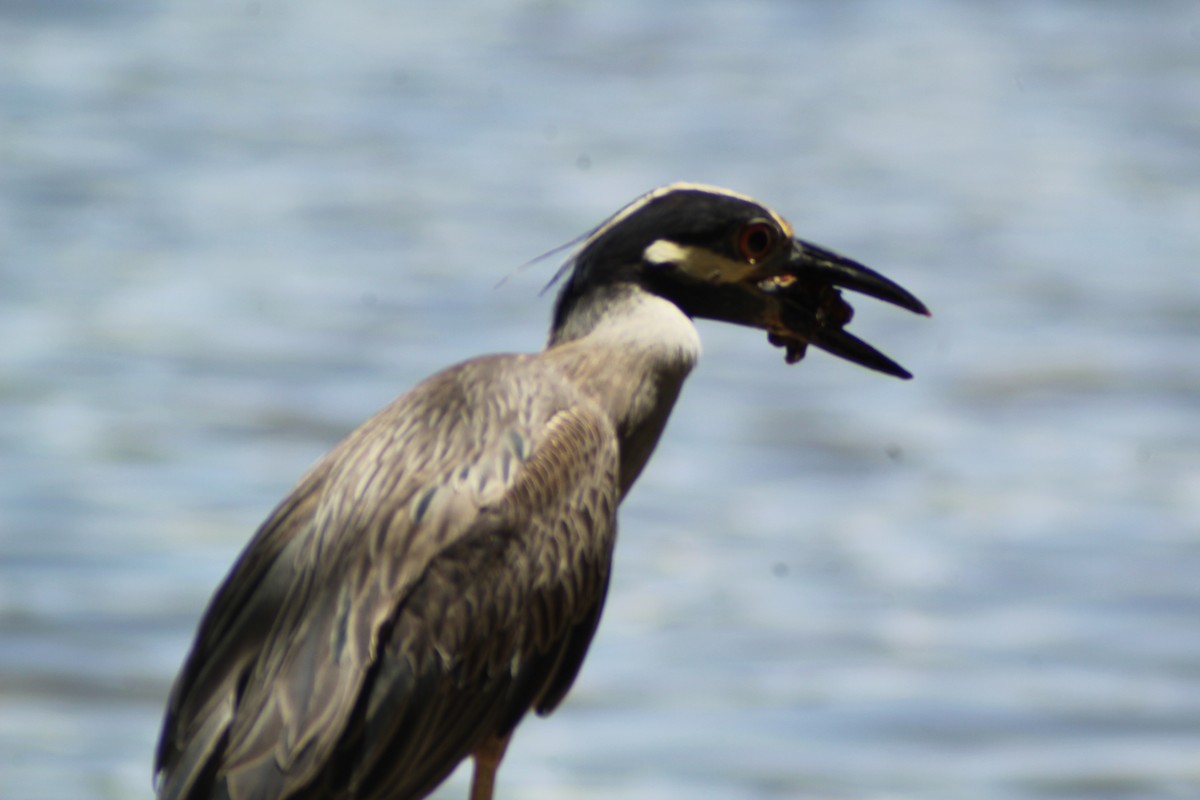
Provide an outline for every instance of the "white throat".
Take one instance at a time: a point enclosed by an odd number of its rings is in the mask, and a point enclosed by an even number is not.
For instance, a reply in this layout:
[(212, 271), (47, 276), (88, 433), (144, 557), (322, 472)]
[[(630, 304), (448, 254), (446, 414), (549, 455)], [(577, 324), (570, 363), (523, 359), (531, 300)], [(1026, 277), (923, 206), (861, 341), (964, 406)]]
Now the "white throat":
[(632, 290), (619, 296), (602, 308), (590, 310), (597, 314), (589, 331), (583, 337), (589, 346), (612, 347), (646, 358), (657, 366), (687, 372), (695, 365), (701, 353), (700, 337), (692, 320), (673, 303), (659, 296), (640, 290)]
[(700, 336), (690, 318), (672, 302), (633, 286), (624, 286), (613, 292), (593, 297), (573, 309), (562, 326), (554, 331), (550, 348), (542, 355), (548, 362), (557, 364), (574, 384), (595, 401), (611, 420), (620, 442), (622, 496), (627, 491), (642, 470), (658, 440), (683, 383), (701, 354)]

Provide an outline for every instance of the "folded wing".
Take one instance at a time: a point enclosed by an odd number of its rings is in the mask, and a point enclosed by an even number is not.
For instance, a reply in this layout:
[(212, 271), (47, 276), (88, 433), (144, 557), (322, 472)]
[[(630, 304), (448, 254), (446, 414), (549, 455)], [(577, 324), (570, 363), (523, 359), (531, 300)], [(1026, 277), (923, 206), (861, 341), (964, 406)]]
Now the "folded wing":
[(435, 376), (369, 421), (320, 462), (263, 525), (215, 597), (172, 695), (158, 754), (159, 794), (163, 798), (330, 798), (335, 788), (361, 798), (418, 798), (428, 792), (487, 737), (507, 733), (530, 707), (549, 712), (571, 686), (595, 628), (607, 585), (618, 498), (616, 437), (606, 416), (553, 373), (524, 357), (502, 356), (469, 362)]

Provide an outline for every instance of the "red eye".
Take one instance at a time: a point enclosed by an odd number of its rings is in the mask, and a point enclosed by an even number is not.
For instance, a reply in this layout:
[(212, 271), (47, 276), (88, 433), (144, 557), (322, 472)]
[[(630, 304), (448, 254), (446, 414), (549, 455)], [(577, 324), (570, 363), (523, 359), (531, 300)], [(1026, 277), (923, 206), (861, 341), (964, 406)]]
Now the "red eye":
[(764, 221), (758, 221), (747, 224), (739, 233), (737, 241), (738, 250), (743, 258), (749, 263), (754, 263), (768, 255), (775, 245), (777, 237), (777, 232), (774, 226)]

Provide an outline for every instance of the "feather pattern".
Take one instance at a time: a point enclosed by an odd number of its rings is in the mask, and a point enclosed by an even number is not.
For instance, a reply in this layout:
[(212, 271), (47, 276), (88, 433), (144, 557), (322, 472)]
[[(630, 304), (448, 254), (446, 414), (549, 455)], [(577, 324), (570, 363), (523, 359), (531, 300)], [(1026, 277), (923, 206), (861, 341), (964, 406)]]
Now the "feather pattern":
[(420, 798), (487, 736), (507, 733), (534, 703), (547, 712), (569, 688), (595, 627), (606, 588), (620, 495), (617, 435), (607, 414), (554, 366), (529, 356), (495, 356), (468, 362), (434, 377), (372, 418), (314, 467), (256, 534), (207, 612), (196, 644), (174, 690), (158, 756), (161, 798), (330, 798), (338, 786), (361, 798)]

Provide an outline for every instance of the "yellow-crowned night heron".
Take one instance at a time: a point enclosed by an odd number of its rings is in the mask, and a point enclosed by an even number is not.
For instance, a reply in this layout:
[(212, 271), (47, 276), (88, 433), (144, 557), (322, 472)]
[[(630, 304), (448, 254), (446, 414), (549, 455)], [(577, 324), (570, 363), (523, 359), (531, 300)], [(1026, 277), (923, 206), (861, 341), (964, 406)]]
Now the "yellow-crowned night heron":
[(507, 740), (528, 709), (546, 715), (560, 703), (578, 673), (599, 619), (608, 583), (618, 506), (651, 455), (685, 378), (701, 352), (693, 316), (758, 327), (795, 362), (809, 344), (864, 366), (907, 379), (906, 370), (843, 329), (851, 314), (837, 287), (858, 291), (918, 313), (929, 313), (911, 293), (862, 265), (798, 239), (785, 219), (747, 196), (708, 186), (674, 183), (638, 198), (585, 237), (558, 295), (547, 349), (537, 354), (480, 357), (437, 373), (368, 420), (315, 465), (261, 526), (212, 600), (170, 698), (155, 764), (161, 800), (412, 799), (427, 796), (466, 756), (474, 757), (472, 800), (488, 800)]

